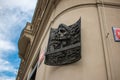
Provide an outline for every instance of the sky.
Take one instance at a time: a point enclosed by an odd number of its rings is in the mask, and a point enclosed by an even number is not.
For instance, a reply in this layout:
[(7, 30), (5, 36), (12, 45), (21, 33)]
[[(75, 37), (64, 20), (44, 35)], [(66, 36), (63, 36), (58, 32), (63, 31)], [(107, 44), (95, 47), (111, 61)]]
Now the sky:
[(37, 0), (0, 0), (0, 80), (15, 80), (17, 75), (18, 69), (19, 69), (20, 59), (18, 55), (18, 41), (20, 37), (21, 32), (25, 26), (27, 22), (31, 22), (33, 15)]

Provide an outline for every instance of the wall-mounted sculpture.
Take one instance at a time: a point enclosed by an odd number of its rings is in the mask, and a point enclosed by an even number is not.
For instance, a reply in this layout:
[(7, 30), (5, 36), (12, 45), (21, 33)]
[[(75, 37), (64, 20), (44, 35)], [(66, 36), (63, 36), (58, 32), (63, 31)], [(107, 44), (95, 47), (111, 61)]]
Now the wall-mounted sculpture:
[(45, 64), (55, 66), (63, 65), (72, 63), (77, 61), (80, 60), (81, 56), (81, 19), (79, 19), (75, 24), (68, 26), (67, 26), (64, 24), (60, 24), (58, 28), (59, 29), (55, 29), (51, 28), (50, 35), (48, 43), (47, 51), (45, 55)]

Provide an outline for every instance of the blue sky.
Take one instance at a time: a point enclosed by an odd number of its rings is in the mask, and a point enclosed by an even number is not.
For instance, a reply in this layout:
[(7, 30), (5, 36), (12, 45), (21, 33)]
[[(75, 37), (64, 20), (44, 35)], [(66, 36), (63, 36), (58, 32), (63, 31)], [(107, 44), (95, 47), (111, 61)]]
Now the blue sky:
[(36, 1), (38, 0), (0, 0), (0, 80), (15, 80), (16, 78), (17, 72), (19, 67), (20, 61), (20, 59), (18, 55), (18, 42), (20, 35), (21, 32), (24, 27), (25, 27), (26, 23), (27, 22), (31, 22), (34, 11), (36, 5)]

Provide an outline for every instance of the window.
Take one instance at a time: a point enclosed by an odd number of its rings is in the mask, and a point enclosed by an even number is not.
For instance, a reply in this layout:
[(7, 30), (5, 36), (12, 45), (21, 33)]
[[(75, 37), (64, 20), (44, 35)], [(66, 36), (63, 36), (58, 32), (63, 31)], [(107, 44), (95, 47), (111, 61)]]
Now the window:
[(29, 77), (28, 76), (28, 80), (35, 80), (37, 68), (37, 64), (36, 64), (31, 73)]
[(35, 60), (32, 65), (32, 72), (31, 70), (29, 77), (28, 75), (28, 80), (35, 80), (37, 69), (38, 65), (37, 61), (38, 63), (38, 60), (40, 51), (39, 49), (38, 54), (35, 59)]

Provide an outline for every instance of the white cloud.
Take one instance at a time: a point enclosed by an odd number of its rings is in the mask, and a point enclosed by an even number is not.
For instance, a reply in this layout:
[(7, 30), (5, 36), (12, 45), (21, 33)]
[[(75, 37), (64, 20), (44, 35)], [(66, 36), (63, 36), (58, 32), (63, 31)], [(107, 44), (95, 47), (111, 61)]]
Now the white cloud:
[[(29, 20), (28, 17), (31, 16), (32, 16), (32, 12), (30, 10), (29, 13), (23, 12), (18, 9), (9, 10), (7, 9), (2, 10), (4, 9), (0, 10), (0, 14), (1, 12), (0, 17), (0, 34), (7, 37), (8, 38), (14, 38), (16, 35), (17, 37), (17, 35), (21, 29), (23, 29), (24, 26), (27, 21)], [(24, 25), (20, 25), (23, 24), (24, 24)]]
[(13, 72), (11, 73), (16, 74), (17, 70), (17, 69), (14, 68), (13, 65), (9, 64), (11, 63), (1, 58), (0, 59), (0, 65), (1, 63), (0, 68), (0, 72), (6, 72), (4, 71)]
[[(0, 74), (3, 74), (1, 75), (3, 76), (0, 75), (0, 80), (15, 80), (15, 77), (13, 76), (9, 77), (9, 76), (3, 73), (4, 72), (9, 72), (15, 75), (16, 75), (17, 71), (17, 69), (16, 69), (14, 64), (13, 63), (9, 61), (9, 55), (11, 55), (11, 52), (16, 51), (17, 53), (17, 49), (16, 44), (18, 43), (16, 43), (19, 37), (21, 31), (25, 26), (27, 21), (30, 21), (33, 14), (34, 9), (36, 4), (36, 0), (19, 0), (21, 1), (17, 0), (0, 0)], [(15, 54), (18, 55), (18, 53)], [(17, 64), (16, 66), (18, 66)]]
[[(25, 23), (26, 23), (25, 21), (30, 21), (29, 18), (31, 15), (32, 17), (33, 11), (34, 9), (36, 4), (36, 0), (19, 0), (21, 1), (15, 0), (0, 0), (0, 34), (1, 34), (8, 37), (8, 38), (12, 36), (13, 38), (13, 36), (17, 36), (18, 35), (14, 33), (16, 30), (16, 33), (19, 33), (19, 29), (20, 30), (24, 27)], [(24, 25), (21, 26), (21, 23), (22, 25), (24, 21), (24, 24)]]
[(11, 42), (10, 41), (0, 40), (0, 50), (3, 51), (15, 51), (16, 49), (15, 45)]
[(2, 57), (4, 54), (1, 56), (0, 57), (0, 80), (15, 80), (16, 77), (14, 76), (9, 76), (5, 74), (4, 73), (4, 72), (8, 72), (14, 74), (12, 75), (16, 75), (17, 74), (17, 70), (10, 62), (6, 60)]
[(1, 0), (1, 3), (0, 4), (2, 8), (4, 8), (9, 7), (10, 9), (18, 7), (16, 8), (18, 8), (22, 10), (22, 11), (26, 11), (33, 10), (36, 4), (36, 0), (23, 0), (17, 1), (19, 0)]
[(29, 20), (29, 16), (32, 16), (33, 12), (34, 9), (36, 4), (36, 0), (20, 0), (22, 1), (14, 0), (0, 0), (0, 50), (4, 51), (7, 50), (14, 50), (18, 48), (15, 48), (14, 42), (10, 41), (17, 38), (15, 37), (19, 37), (20, 35), (21, 30), (25, 27), (26, 26), (24, 26), (27, 21)]
[(15, 77), (4, 76), (0, 76), (0, 80), (15, 80)]

